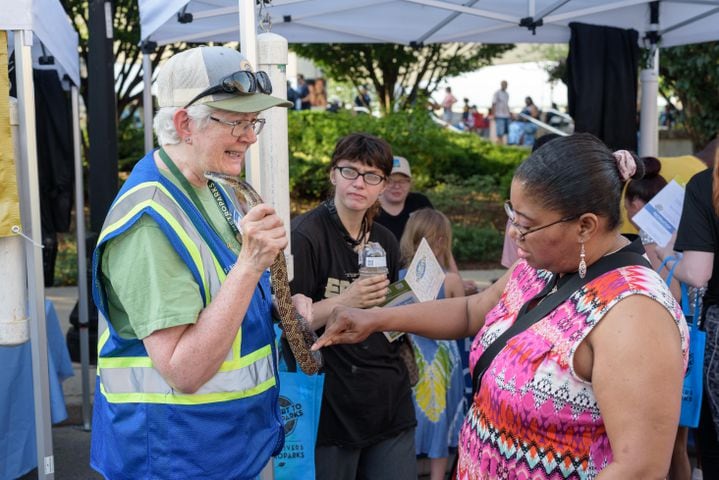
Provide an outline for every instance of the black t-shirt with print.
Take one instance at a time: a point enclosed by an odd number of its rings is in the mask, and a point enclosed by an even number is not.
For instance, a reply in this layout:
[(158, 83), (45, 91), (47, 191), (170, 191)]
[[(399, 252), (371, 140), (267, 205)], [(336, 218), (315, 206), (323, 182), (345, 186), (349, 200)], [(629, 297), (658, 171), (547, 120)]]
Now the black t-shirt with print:
[(415, 192), (410, 192), (405, 202), (403, 210), (397, 215), (391, 215), (382, 208), (374, 221), (379, 223), (389, 229), (394, 235), (399, 242), (405, 227), (411, 213), (422, 208), (433, 208), (433, 206), (428, 198), (423, 194)]
[[(325, 380), (317, 443), (320, 447), (332, 445), (361, 448), (391, 437), (416, 424), (407, 370), (399, 356), (397, 342), (390, 343), (382, 333), (374, 333), (361, 343), (353, 345), (335, 345), (323, 348)], [(294, 278), (291, 284), (292, 294), (301, 293), (317, 301), (337, 295), (349, 286), (358, 272), (358, 255), (344, 238), (344, 234), (332, 218), (326, 205), (322, 205), (292, 220), (292, 252), (294, 259)], [(389, 231), (375, 222), (371, 230), (369, 240), (380, 243), (386, 252), (390, 280), (396, 281), (400, 256), (397, 241)]]
[(712, 168), (695, 174), (687, 184), (680, 223), (675, 244), (675, 251), (697, 251), (714, 253), (713, 273), (709, 281), (706, 293), (704, 297), (704, 307), (719, 304), (719, 219), (714, 210), (712, 203)]

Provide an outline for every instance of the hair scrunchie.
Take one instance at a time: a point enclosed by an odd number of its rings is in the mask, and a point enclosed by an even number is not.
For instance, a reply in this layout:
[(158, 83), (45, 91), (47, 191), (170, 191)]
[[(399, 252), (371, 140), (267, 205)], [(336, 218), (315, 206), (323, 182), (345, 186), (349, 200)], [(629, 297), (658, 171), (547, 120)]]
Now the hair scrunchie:
[(613, 152), (613, 154), (622, 180), (626, 182), (628, 180), (635, 174), (637, 170), (637, 166), (636, 161), (632, 154), (626, 150), (620, 150)]

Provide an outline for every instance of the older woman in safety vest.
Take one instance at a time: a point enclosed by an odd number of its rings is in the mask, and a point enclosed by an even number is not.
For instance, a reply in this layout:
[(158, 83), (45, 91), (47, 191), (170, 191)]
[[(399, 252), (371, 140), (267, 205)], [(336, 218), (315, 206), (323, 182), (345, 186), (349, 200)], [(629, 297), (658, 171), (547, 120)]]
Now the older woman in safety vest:
[[(256, 141), (265, 121), (257, 113), (274, 106), (289, 107), (290, 102), (271, 96), (270, 78), (263, 72), (255, 72), (241, 53), (224, 47), (198, 47), (175, 55), (162, 66), (157, 81), (158, 111), (153, 122), (160, 147), (139, 161), (112, 205), (100, 235), (93, 261), (93, 295), (101, 313), (97, 386), (94, 406), (91, 465), (109, 479), (169, 478), (252, 479), (282, 446), (284, 437), (278, 402), (278, 385), (271, 314), (271, 295), (267, 269), (287, 244), (283, 222), (269, 205), (258, 205), (242, 216), (237, 199), (220, 185), (207, 180), (202, 173), (209, 170), (235, 176), (241, 174), (246, 150)], [(237, 241), (237, 231), (243, 231), (242, 245)]]

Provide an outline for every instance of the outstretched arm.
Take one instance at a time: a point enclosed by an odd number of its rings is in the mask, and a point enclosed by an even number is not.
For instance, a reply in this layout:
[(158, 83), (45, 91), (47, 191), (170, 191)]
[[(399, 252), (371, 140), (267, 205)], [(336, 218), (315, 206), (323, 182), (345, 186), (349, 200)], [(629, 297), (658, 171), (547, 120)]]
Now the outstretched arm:
[(335, 308), (327, 322), (325, 332), (313, 346), (314, 351), (328, 345), (342, 343), (357, 343), (365, 339), (372, 333), (379, 331), (401, 331), (415, 333), (429, 338), (442, 339), (457, 339), (476, 334), (483, 325), (486, 314), (496, 305), (511, 274), (511, 269), (494, 284), (479, 294), (469, 297), (454, 298), (396, 307), (365, 310), (346, 308)]
[(312, 308), (313, 314), (310, 323), (312, 329), (317, 330), (325, 326), (334, 308), (340, 306), (358, 308), (364, 309), (379, 305), (384, 302), (388, 291), (389, 281), (385, 275), (377, 275), (377, 276), (356, 280), (340, 294), (332, 297), (326, 298), (313, 304)]

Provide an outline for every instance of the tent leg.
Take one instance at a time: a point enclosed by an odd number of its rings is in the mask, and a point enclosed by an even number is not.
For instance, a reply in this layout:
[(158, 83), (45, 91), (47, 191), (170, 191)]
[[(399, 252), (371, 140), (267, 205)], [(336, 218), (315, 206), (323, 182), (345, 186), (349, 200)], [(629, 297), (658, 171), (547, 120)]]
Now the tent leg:
[(28, 281), (28, 289), (33, 387), (38, 479), (54, 479), (54, 460), (52, 438), (49, 387), (47, 337), (45, 311), (39, 195), (35, 107), (31, 48), (33, 39), (31, 31), (15, 31), (16, 80), (18, 96), (18, 108), (20, 124), (20, 159), (18, 163), (18, 182), (22, 223), (25, 235), (33, 240), (25, 244)]
[[(241, 52), (251, 64), (254, 69), (258, 70), (257, 55), (256, 20), (255, 2), (249, 1), (238, 0), (238, 4), (240, 41)], [(272, 199), (263, 196), (267, 194), (261, 190), (262, 184), (259, 142), (255, 142), (247, 151), (245, 157), (245, 177), (250, 184), (254, 186), (263, 197), (264, 200), (272, 204)]]
[(146, 154), (154, 148), (152, 125), (153, 125), (153, 106), (151, 90), (152, 80), (152, 66), (150, 52), (145, 52), (143, 48), (143, 56), (142, 60), (143, 70), (143, 81), (144, 85), (143, 94), (143, 116), (144, 138), (144, 145)]
[[(264, 115), (267, 120), (267, 127), (258, 140), (262, 162), (260, 175), (261, 181), (259, 191), (261, 191), (264, 199), (272, 205), (284, 223), (287, 232), (288, 244), (285, 250), (289, 279), (293, 279), (293, 261), (291, 253), (290, 236), (290, 222), (288, 136), (287, 130), (288, 120), (288, 110), (284, 108), (273, 108), (266, 111)], [(284, 37), (270, 32), (266, 32), (257, 36), (258, 56), (257, 70), (266, 71), (270, 77), (273, 87), (273, 94), (280, 98), (286, 98), (286, 67), (288, 60), (288, 42)]]
[(88, 325), (89, 321), (88, 306), (87, 264), (86, 257), (86, 234), (85, 230), (83, 176), (81, 153), (79, 115), (79, 98), (77, 86), (72, 86), (71, 94), (72, 98), (73, 138), (75, 173), (75, 203), (78, 270), (78, 280), (80, 339), (81, 374), (82, 388), (82, 408), (83, 428), (86, 432), (90, 430), (89, 354), (89, 338)]
[(656, 157), (658, 154), (658, 115), (657, 111), (658, 81), (659, 49), (655, 48), (653, 54), (651, 61), (651, 65), (647, 65), (640, 73), (641, 93), (640, 120), (640, 135), (639, 154), (642, 156), (652, 156)]

